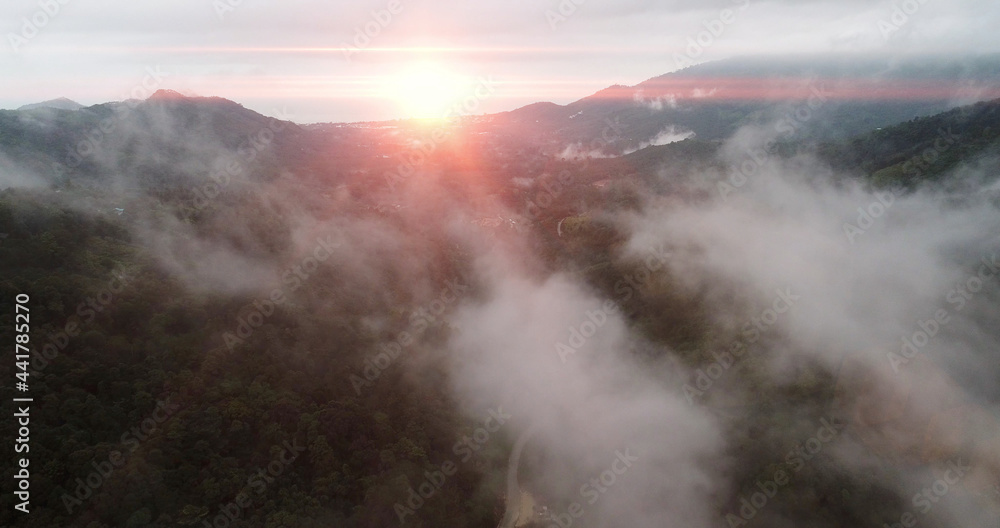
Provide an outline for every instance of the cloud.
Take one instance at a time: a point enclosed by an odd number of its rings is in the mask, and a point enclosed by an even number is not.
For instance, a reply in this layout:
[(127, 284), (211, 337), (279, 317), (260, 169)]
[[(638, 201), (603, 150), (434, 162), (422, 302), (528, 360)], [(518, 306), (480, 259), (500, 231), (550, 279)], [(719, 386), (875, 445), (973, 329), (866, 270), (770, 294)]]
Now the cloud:
[(583, 143), (574, 143), (569, 145), (561, 152), (556, 156), (560, 159), (565, 160), (596, 159), (601, 158), (611, 158), (616, 156), (607, 153), (600, 149), (596, 149), (586, 150)]
[(11, 160), (8, 156), (0, 153), (0, 190), (9, 189), (34, 189), (47, 187), (51, 183), (40, 175)]
[[(721, 486), (719, 479), (725, 444), (715, 417), (686, 403), (676, 386), (678, 372), (666, 368), (652, 371), (635, 359), (634, 350), (652, 346), (633, 336), (619, 315), (602, 312), (602, 301), (565, 276), (539, 278), (513, 273), (504, 265), (484, 265), (478, 273), (488, 284), (489, 296), (481, 302), (469, 302), (449, 320), (456, 331), (448, 346), (447, 359), (455, 392), (470, 414), (500, 404), (513, 417), (514, 437), (533, 427), (531, 450), (543, 457), (522, 466), (522, 479), (534, 482), (533, 491), (560, 515), (574, 502), (583, 506), (586, 523), (618, 523), (633, 526), (662, 526), (664, 519), (683, 519), (686, 526), (713, 526), (712, 493)], [(581, 490), (608, 469), (618, 454), (627, 452), (637, 459), (609, 490), (598, 495)], [(572, 329), (583, 327), (583, 335), (589, 335), (588, 321), (601, 321), (595, 333), (571, 354), (560, 355), (556, 345), (574, 343)]]
[[(1000, 331), (990, 322), (1000, 315), (1000, 238), (1000, 214), (991, 198), (966, 187), (927, 187), (911, 194), (879, 193), (839, 176), (808, 156), (768, 164), (733, 194), (685, 203), (651, 198), (645, 212), (630, 219), (632, 254), (654, 243), (670, 248), (669, 270), (683, 290), (703, 296), (717, 328), (728, 328), (713, 347), (719, 354), (748, 333), (779, 290), (789, 291), (800, 298), (791, 309), (774, 318), (741, 362), (760, 367), (766, 386), (791, 387), (800, 382), (795, 373), (816, 363), (833, 376), (838, 389), (829, 407), (812, 412), (834, 413), (847, 421), (850, 434), (829, 451), (836, 465), (825, 470), (861, 475), (873, 465), (884, 467), (887, 460), (907, 462), (920, 470), (900, 473), (881, 482), (907, 499), (945, 466), (948, 457), (973, 461), (975, 478), (994, 483), (1000, 464), (995, 448), (998, 391), (993, 381), (999, 374)], [(706, 404), (749, 399), (761, 387), (730, 373), (704, 394)], [(948, 508), (948, 515), (966, 522), (985, 522), (989, 510)], [(995, 509), (1000, 498), (986, 493), (981, 499)], [(972, 416), (993, 416), (980, 427)], [(963, 178), (982, 179), (966, 170)], [(953, 412), (961, 415), (945, 426)]]
[(638, 147), (625, 150), (624, 154), (629, 154), (646, 148), (652, 146), (661, 146), (681, 141), (695, 137), (695, 133), (691, 131), (682, 131), (673, 126), (669, 126), (664, 129), (654, 137), (648, 141), (642, 142)]
[(634, 99), (637, 103), (646, 107), (655, 112), (663, 111), (665, 108), (678, 109), (678, 104), (677, 99), (675, 95), (667, 95), (648, 99), (644, 98), (642, 89), (635, 91)]

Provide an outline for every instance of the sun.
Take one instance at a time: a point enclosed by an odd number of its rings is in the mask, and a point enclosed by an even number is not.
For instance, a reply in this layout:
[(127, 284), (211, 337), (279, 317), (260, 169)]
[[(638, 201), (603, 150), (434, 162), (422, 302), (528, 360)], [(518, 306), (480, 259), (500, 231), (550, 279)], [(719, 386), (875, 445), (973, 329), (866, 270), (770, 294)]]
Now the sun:
[(468, 94), (473, 83), (470, 78), (455, 73), (440, 65), (429, 63), (422, 63), (410, 67), (387, 81), (386, 94), (400, 109), (406, 118), (437, 119), (449, 117), (454, 114), (451, 110)]

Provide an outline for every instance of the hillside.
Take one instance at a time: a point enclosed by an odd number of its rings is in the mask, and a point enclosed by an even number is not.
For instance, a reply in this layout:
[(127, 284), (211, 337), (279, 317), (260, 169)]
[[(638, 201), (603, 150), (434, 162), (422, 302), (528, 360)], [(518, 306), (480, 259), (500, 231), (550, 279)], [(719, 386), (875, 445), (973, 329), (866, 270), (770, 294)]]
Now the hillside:
[[(795, 125), (797, 138), (823, 141), (850, 137), (878, 128), (945, 111), (960, 104), (1000, 96), (994, 89), (1000, 79), (1000, 56), (921, 58), (893, 60), (876, 56), (862, 59), (833, 56), (738, 58), (698, 65), (647, 80), (636, 86), (614, 86), (565, 106), (535, 105), (510, 113), (522, 122), (538, 121), (539, 129), (556, 133), (563, 143), (584, 142), (587, 138), (598, 137), (614, 122), (622, 137), (604, 149), (609, 153), (618, 153), (640, 145), (669, 127), (692, 132), (700, 139), (708, 141), (724, 139), (744, 125), (760, 125), (800, 113), (808, 105), (810, 116)], [(820, 99), (817, 108), (808, 103)]]
[[(960, 106), (942, 95), (893, 102), (831, 98), (793, 134), (776, 132), (774, 117), (808, 103), (808, 88), (734, 98), (693, 97), (654, 107), (635, 99), (694, 78), (702, 90), (749, 75), (755, 87), (781, 88), (786, 76), (835, 75), (872, 84), (940, 80), (949, 90), (970, 72), (944, 64), (906, 65), (885, 76), (876, 61), (811, 68), (805, 63), (724, 62), (692, 68), (632, 87), (616, 86), (566, 106), (540, 103), (509, 112), (429, 124), (417, 121), (304, 125), (259, 114), (231, 100), (158, 91), (150, 98), (70, 110), (36, 109), (0, 112), (0, 298), (30, 295), (33, 515), (2, 523), (13, 527), (158, 528), (215, 525), (265, 527), (496, 527), (515, 489), (548, 512), (520, 525), (620, 526), (622, 515), (661, 527), (669, 512), (684, 512), (684, 526), (876, 526), (900, 522), (915, 494), (961, 463), (971, 466), (948, 490), (966, 514), (940, 508), (920, 518), (921, 526), (953, 526), (953, 518), (987, 520), (1000, 513), (993, 487), (1000, 477), (997, 363), (1000, 286), (989, 275), (1000, 216), (995, 199), (1000, 100)], [(696, 131), (697, 136), (662, 144), (650, 140), (668, 126)], [(857, 183), (909, 187), (892, 204)], [(987, 83), (993, 58), (983, 58), (969, 75)], [(930, 149), (937, 159), (916, 173), (907, 164)], [(15, 342), (14, 324), (4, 324), (0, 341)], [(13, 377), (19, 366), (0, 363), (0, 376)], [(16, 497), (7, 492), (0, 505), (11, 512)], [(15, 459), (6, 458), (0, 471), (13, 475)], [(3, 321), (13, 321), (13, 306), (2, 304)], [(6, 383), (0, 397), (20, 395)]]

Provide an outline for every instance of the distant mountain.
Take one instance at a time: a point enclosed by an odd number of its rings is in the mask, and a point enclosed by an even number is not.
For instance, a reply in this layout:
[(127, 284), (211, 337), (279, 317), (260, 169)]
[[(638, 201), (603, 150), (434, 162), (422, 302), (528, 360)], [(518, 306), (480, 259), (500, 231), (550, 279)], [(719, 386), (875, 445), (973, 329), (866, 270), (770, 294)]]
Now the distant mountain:
[(151, 189), (188, 185), (205, 178), (236, 160), (244, 160), (232, 171), (245, 180), (259, 180), (275, 173), (275, 167), (293, 167), (291, 157), (298, 154), (307, 142), (298, 137), (302, 132), (298, 125), (262, 115), (232, 101), (216, 97), (187, 97), (173, 91), (160, 91), (144, 101), (135, 100), (94, 105), (74, 111), (18, 111), (0, 110), (0, 154), (52, 183), (63, 182), (69, 177), (79, 185), (89, 182), (101, 186), (111, 177), (140, 188)]
[(957, 108), (937, 115), (915, 119), (895, 126), (873, 131), (851, 139), (823, 146), (819, 150), (821, 157), (834, 168), (855, 173), (870, 178), (873, 183), (883, 187), (903, 187), (912, 188), (924, 182), (937, 180), (961, 165), (980, 161), (989, 163), (994, 174), (999, 168), (997, 156), (1000, 151), (1000, 99)]
[[(988, 178), (1000, 174), (1000, 98), (955, 108), (939, 114), (915, 118), (892, 126), (874, 129), (848, 138), (819, 142), (802, 140), (779, 143), (770, 154), (777, 159), (789, 159), (799, 154), (814, 156), (833, 169), (837, 177), (871, 184), (878, 188), (913, 190), (925, 185), (979, 185), (984, 182), (962, 180), (972, 174), (981, 174)], [(682, 188), (692, 175), (700, 175), (733, 169), (720, 154), (726, 141), (689, 139), (684, 141), (661, 146), (652, 146), (624, 156), (592, 160), (578, 169), (578, 180), (595, 181), (610, 175), (634, 175), (661, 191)]]
[(22, 106), (17, 109), (20, 111), (31, 110), (45, 108), (51, 108), (61, 110), (75, 111), (84, 108), (84, 106), (67, 98), (59, 98), (51, 100)]
[(537, 143), (559, 149), (574, 143), (594, 144), (594, 138), (611, 139), (596, 143), (604, 154), (614, 155), (644, 147), (666, 130), (689, 131), (702, 140), (721, 140), (747, 124), (782, 128), (774, 131), (789, 140), (827, 141), (851, 137), (875, 129), (946, 111), (957, 106), (1000, 97), (1000, 54), (971, 57), (920, 57), (902, 58), (825, 56), (737, 58), (698, 65), (648, 80), (635, 86), (613, 86), (567, 105), (535, 104), (504, 114), (511, 127), (531, 125), (518, 132), (533, 137)]
[[(820, 148), (838, 168), (868, 175), (896, 166), (921, 142), (908, 142), (908, 131), (892, 144), (884, 142), (891, 127), (1000, 95), (1000, 55), (958, 60), (805, 58), (791, 59), (735, 59), (696, 66), (630, 86), (616, 85), (567, 105), (541, 102), (508, 112), (464, 119), (463, 142), (439, 144), (431, 152), (449, 163), (504, 175), (557, 173), (564, 164), (583, 157), (592, 158), (585, 181), (601, 181), (609, 175), (651, 171), (666, 157), (687, 159), (686, 163), (705, 163), (721, 142), (746, 125), (755, 125), (786, 148)], [(379, 184), (411, 163), (413, 143), (425, 141), (419, 127), (410, 132), (407, 121), (303, 126), (265, 116), (221, 97), (192, 97), (163, 89), (147, 99), (100, 104), (72, 111), (0, 110), (0, 155), (53, 182), (103, 182), (111, 175), (138, 187), (158, 189), (205, 179), (235, 159), (240, 175), (233, 180), (258, 181), (286, 172), (328, 184), (368, 178)], [(977, 139), (951, 151), (947, 157), (971, 154), (1000, 129), (975, 122), (966, 137)], [(663, 144), (694, 134), (686, 144)], [(879, 177), (898, 180), (901, 175), (885, 173)], [(76, 104), (66, 100), (56, 100), (66, 108)]]

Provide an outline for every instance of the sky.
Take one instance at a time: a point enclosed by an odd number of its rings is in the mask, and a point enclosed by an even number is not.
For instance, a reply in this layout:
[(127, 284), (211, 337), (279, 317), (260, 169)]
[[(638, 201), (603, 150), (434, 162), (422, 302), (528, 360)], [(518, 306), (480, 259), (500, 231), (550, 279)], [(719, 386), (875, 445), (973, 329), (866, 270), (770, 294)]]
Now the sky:
[(0, 7), (3, 40), (0, 44), (0, 108), (10, 108), (63, 96), (86, 105), (144, 96), (161, 87), (189, 95), (226, 97), (261, 113), (302, 123), (376, 120), (443, 115), (482, 85), (490, 86), (489, 95), (461, 113), (488, 113), (509, 110), (540, 100), (566, 104), (614, 84), (635, 84), (693, 63), (745, 55), (803, 53), (963, 53), (1000, 51), (994, 32), (1000, 23), (1000, 4), (993, 0), (667, 0), (509, 0), (502, 2), (443, 0), (372, 0), (323, 2), (316, 0), (145, 0), (141, 2), (98, 0), (6, 0)]

